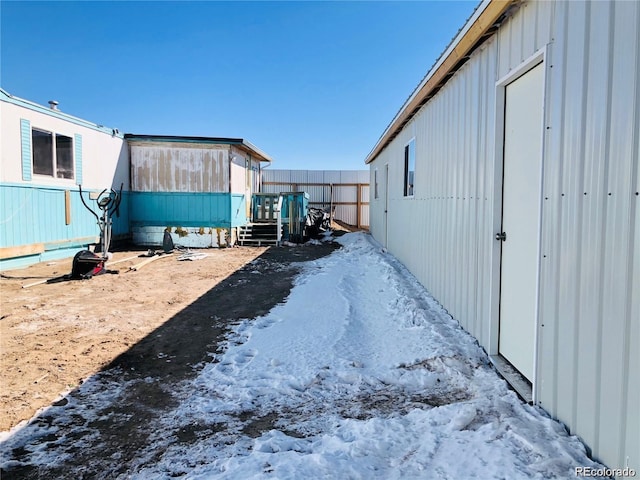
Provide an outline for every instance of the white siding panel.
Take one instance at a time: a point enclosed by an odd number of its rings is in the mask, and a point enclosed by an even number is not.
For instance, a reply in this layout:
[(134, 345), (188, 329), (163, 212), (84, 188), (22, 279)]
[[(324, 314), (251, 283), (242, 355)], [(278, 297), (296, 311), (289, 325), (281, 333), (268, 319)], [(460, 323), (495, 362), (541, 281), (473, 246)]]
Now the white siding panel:
[[(562, 34), (554, 37), (553, 48), (549, 49), (545, 106), (546, 110), (545, 155), (543, 171), (543, 233), (541, 242), (542, 255), (540, 277), (541, 292), (540, 305), (540, 327), (538, 351), (540, 378), (538, 388), (538, 403), (557, 416), (558, 408), (558, 395), (559, 361), (561, 349), (558, 318), (561, 294), (557, 288), (544, 288), (548, 285), (557, 286), (560, 268), (558, 255), (562, 232), (561, 225), (565, 222), (562, 213), (562, 167), (564, 131), (560, 126), (564, 121), (564, 110), (563, 101), (567, 89), (565, 60), (567, 55), (566, 36)], [(568, 20), (568, 2), (559, 2), (555, 9), (554, 24), (557, 31), (565, 31)]]
[(358, 171), (341, 171), (340, 174), (340, 182), (338, 183), (358, 183), (359, 181), (359, 177), (362, 172)]
[[(605, 28), (610, 21), (612, 43), (608, 53), (611, 57), (610, 83), (601, 93), (610, 99), (610, 119), (608, 169), (606, 176), (605, 221), (601, 226), (604, 236), (603, 311), (606, 324), (603, 326), (600, 350), (601, 360), (600, 376), (601, 380), (600, 401), (602, 410), (599, 420), (597, 452), (604, 458), (612, 458), (624, 465), (624, 450), (631, 454), (631, 466), (640, 467), (640, 447), (638, 423), (628, 423), (627, 415), (632, 418), (637, 415), (640, 403), (626, 404), (627, 392), (637, 387), (640, 382), (640, 362), (630, 363), (629, 358), (638, 359), (639, 344), (627, 344), (631, 322), (640, 322), (640, 317), (631, 317), (634, 303), (640, 303), (640, 290), (632, 290), (633, 259), (640, 255), (640, 238), (634, 235), (635, 210), (638, 203), (636, 178), (639, 170), (638, 139), (640, 131), (640, 6), (637, 2), (615, 3), (607, 16), (599, 12), (592, 17), (598, 22), (593, 28)], [(628, 428), (635, 429), (635, 441), (625, 449), (620, 448), (621, 432)], [(589, 60), (597, 62), (593, 50), (589, 50)], [(611, 415), (610, 408), (622, 415)], [(632, 369), (619, 368), (628, 363)]]
[[(638, 380), (640, 367), (640, 306), (640, 254), (640, 168), (637, 161), (640, 156), (640, 88), (636, 75), (635, 122), (635, 147), (633, 156), (636, 160), (635, 169), (635, 182), (632, 190), (635, 194), (632, 204), (632, 209), (635, 213), (633, 217), (633, 250), (631, 254), (631, 276), (628, 286), (630, 290), (628, 317), (626, 319), (626, 335), (623, 347), (626, 352), (625, 377), (627, 381), (627, 388), (621, 407), (621, 412), (626, 421), (622, 426), (621, 443), (625, 445), (628, 452), (636, 452), (635, 462), (633, 458), (631, 463), (638, 466), (640, 453), (640, 429), (633, 427), (640, 424), (640, 381)], [(638, 36), (635, 43), (636, 47), (636, 60), (640, 54), (637, 49), (640, 44), (640, 29), (637, 29)], [(625, 463), (624, 450), (620, 449), (620, 465)], [(640, 25), (640, 8), (636, 17), (636, 26)], [(636, 64), (636, 69), (640, 69), (640, 65)]]
[(369, 205), (363, 205), (361, 208), (361, 225), (366, 226), (370, 224), (369, 207)]
[(322, 186), (314, 185), (299, 185), (297, 189), (308, 193), (310, 198), (309, 202), (329, 202), (329, 195), (328, 191), (329, 189)]
[(326, 183), (344, 183), (342, 179), (342, 171), (329, 170), (323, 172), (324, 176), (323, 177), (323, 182)]
[(269, 168), (264, 168), (261, 173), (263, 182), (277, 182), (285, 184), (290, 183), (291, 179), (290, 174), (290, 170), (276, 170)]
[(333, 184), (333, 202), (357, 202), (357, 188), (353, 186), (342, 186), (338, 184)]
[(362, 202), (366, 202), (368, 203), (370, 199), (370, 185), (362, 185), (361, 190), (360, 201)]
[(325, 172), (323, 171), (314, 171), (311, 170), (307, 171), (307, 181), (309, 184), (318, 183), (324, 183), (324, 177)]
[(263, 177), (263, 182), (261, 186), (261, 192), (266, 193), (279, 193), (285, 191), (287, 191), (290, 187), (290, 185), (286, 184), (265, 184), (264, 178)]
[(335, 213), (334, 217), (335, 219), (346, 223), (350, 225), (355, 225), (357, 221), (356, 216), (356, 210), (347, 206), (341, 205), (337, 205), (335, 209)]
[[(0, 156), (2, 163), (0, 170), (0, 178), (2, 182), (23, 183), (22, 162), (7, 159), (21, 159), (21, 133), (20, 129), (21, 119), (28, 120), (32, 128), (39, 128), (73, 137), (77, 135), (82, 135), (82, 159), (83, 163), (82, 184), (84, 189), (120, 188), (123, 183), (125, 191), (129, 189), (128, 147), (123, 138), (100, 131), (17, 104), (0, 101), (0, 131), (2, 132), (0, 142)], [(72, 188), (76, 188), (75, 181), (40, 176), (36, 179), (38, 184)]]
[(557, 4), (562, 2), (542, 1), (537, 1), (533, 3), (537, 9), (535, 22), (536, 28), (535, 33), (536, 35), (534, 48), (538, 48), (546, 43), (550, 41), (554, 41), (553, 34), (554, 25), (556, 20), (555, 17), (555, 8)]
[[(640, 135), (640, 2), (525, 2), (419, 112), (371, 163), (370, 180), (378, 170), (380, 196), (370, 201), (371, 230), (374, 237), (384, 244), (384, 172), (389, 163), (388, 250), (403, 262), (457, 320), (489, 350), (496, 320), (492, 316), (496, 287), (491, 281), (496, 252), (494, 211), (500, 211), (501, 165), (496, 165), (496, 82), (546, 46), (545, 120), (539, 315), (538, 374), (535, 385), (538, 403), (563, 422), (592, 448), (594, 457), (612, 466), (640, 467), (640, 436), (638, 432), (640, 395), (640, 296), (639, 155)], [(403, 146), (414, 136), (416, 143), (416, 185), (414, 198), (403, 198)]]
[(304, 170), (290, 170), (289, 172), (290, 178), (290, 182), (295, 184), (306, 183), (308, 182), (308, 171)]
[(241, 194), (245, 194), (246, 188), (246, 176), (245, 159), (241, 157), (234, 156), (234, 158), (231, 162), (231, 193)]
[[(578, 283), (580, 294), (576, 340), (580, 350), (597, 352), (600, 334), (602, 330), (602, 315), (598, 315), (602, 307), (602, 257), (600, 253), (603, 249), (604, 231), (597, 235), (592, 234), (603, 224), (604, 207), (607, 197), (606, 186), (604, 182), (607, 153), (608, 127), (609, 122), (608, 113), (609, 95), (608, 97), (610, 63), (609, 58), (611, 32), (608, 24), (598, 25), (597, 18), (603, 15), (609, 19), (613, 3), (593, 3), (590, 13), (590, 33), (587, 47), (596, 61), (588, 62), (589, 71), (587, 76), (586, 97), (585, 134), (582, 227), (578, 233), (581, 240), (579, 264), (584, 268)], [(598, 433), (596, 421), (598, 416), (590, 413), (599, 411), (600, 405), (598, 394), (600, 383), (596, 375), (588, 375), (599, 368), (599, 355), (580, 355), (576, 378), (576, 429), (581, 431), (582, 438), (589, 444), (595, 444)]]
[(580, 250), (583, 197), (583, 171), (584, 139), (583, 135), (586, 94), (586, 83), (584, 72), (585, 43), (588, 39), (586, 26), (588, 3), (580, 2), (574, 6), (570, 6), (566, 26), (566, 38), (565, 77), (566, 87), (563, 103), (569, 103), (572, 108), (565, 108), (563, 122), (557, 126), (564, 131), (561, 153), (562, 168), (559, 212), (564, 220), (557, 227), (560, 231), (560, 240), (559, 249), (555, 256), (561, 257), (556, 283), (562, 300), (559, 304), (558, 318), (564, 319), (558, 323), (558, 341), (561, 346), (562, 366), (558, 371), (557, 396), (565, 400), (558, 404), (557, 416), (570, 425), (576, 425), (576, 392), (578, 357), (578, 310), (580, 299), (579, 282), (575, 281), (580, 276)]

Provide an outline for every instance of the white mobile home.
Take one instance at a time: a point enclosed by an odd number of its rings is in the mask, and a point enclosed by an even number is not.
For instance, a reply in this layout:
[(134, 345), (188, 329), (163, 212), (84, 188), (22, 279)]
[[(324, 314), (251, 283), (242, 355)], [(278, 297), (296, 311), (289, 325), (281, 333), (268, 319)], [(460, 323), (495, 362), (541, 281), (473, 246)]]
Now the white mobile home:
[(236, 229), (250, 222), (253, 195), (259, 191), (261, 162), (271, 162), (271, 158), (245, 139), (237, 138), (162, 136), (125, 134), (130, 150), (131, 174), (131, 226), (134, 243), (144, 244), (161, 244), (164, 231), (171, 231), (175, 242), (188, 247), (217, 247), (234, 243)]
[(640, 2), (614, 1), (577, 2), (483, 1), (406, 102), (366, 159), (371, 173), (370, 221), (372, 234), (422, 282), (464, 328), (474, 335), (502, 371), (518, 370), (509, 377), (513, 384), (585, 442), (594, 457), (613, 468), (629, 466), (640, 472), (640, 156)]
[[(14, 96), (0, 89), (0, 219), (0, 269), (20, 267), (36, 262), (67, 257), (97, 241), (99, 230), (94, 216), (85, 209), (80, 200), (78, 186), (82, 185), (84, 192), (97, 192), (110, 188), (129, 190), (128, 152), (122, 135), (118, 131), (70, 115), (59, 110), (55, 101), (48, 108)], [(120, 216), (114, 219), (114, 235), (127, 235), (129, 230), (127, 197), (125, 196), (119, 210)]]

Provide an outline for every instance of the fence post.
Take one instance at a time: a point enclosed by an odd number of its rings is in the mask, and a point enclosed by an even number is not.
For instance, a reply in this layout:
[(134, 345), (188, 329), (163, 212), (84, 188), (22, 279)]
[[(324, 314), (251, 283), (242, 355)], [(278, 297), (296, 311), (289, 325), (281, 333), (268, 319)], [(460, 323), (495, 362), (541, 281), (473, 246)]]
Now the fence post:
[(333, 183), (330, 183), (330, 226), (333, 222)]

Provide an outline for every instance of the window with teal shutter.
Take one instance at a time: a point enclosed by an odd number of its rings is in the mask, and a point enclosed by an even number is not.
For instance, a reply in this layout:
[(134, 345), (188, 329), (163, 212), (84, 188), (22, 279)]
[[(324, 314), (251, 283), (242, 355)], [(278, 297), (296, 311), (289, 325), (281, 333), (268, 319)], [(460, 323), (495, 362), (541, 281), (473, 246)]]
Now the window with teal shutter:
[(74, 137), (75, 149), (75, 160), (76, 182), (77, 186), (82, 184), (82, 135), (76, 133)]
[(22, 119), (20, 120), (21, 136), (22, 169), (22, 177), (24, 181), (31, 181), (32, 179), (31, 132), (30, 120)]

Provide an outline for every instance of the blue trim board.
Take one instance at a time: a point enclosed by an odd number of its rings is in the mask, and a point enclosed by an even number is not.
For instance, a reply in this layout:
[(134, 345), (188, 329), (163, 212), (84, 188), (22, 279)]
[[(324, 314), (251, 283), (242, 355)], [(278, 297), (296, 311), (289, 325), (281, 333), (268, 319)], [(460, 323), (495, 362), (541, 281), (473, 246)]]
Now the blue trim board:
[(21, 143), (21, 150), (22, 172), (22, 179), (26, 181), (32, 180), (31, 139), (31, 130), (30, 121), (26, 119), (20, 119)]
[(82, 135), (78, 134), (74, 134), (74, 145), (75, 167), (75, 183), (78, 185), (82, 185), (83, 180), (82, 159)]

